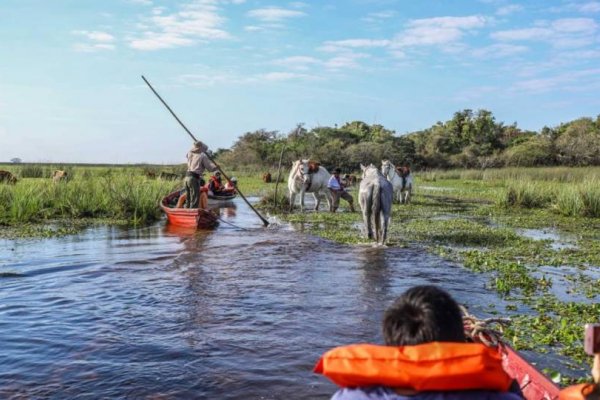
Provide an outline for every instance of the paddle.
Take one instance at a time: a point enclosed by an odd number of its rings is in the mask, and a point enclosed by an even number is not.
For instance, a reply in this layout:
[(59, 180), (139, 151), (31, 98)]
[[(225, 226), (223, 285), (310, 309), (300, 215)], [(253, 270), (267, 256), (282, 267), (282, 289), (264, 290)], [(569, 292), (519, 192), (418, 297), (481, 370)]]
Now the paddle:
[[(197, 140), (191, 132), (183, 123), (177, 116), (169, 106), (156, 91), (143, 75), (141, 77), (148, 86), (183, 128), (190, 136), (196, 143)], [(240, 188), (236, 188), (237, 192), (242, 198), (246, 203), (256, 214), (263, 222), (264, 226), (268, 226), (269, 222), (254, 208), (239, 189)], [(211, 162), (216, 166), (218, 171), (224, 176), (226, 180), (230, 180), (226, 173), (220, 167), (209, 155), (205, 153)]]

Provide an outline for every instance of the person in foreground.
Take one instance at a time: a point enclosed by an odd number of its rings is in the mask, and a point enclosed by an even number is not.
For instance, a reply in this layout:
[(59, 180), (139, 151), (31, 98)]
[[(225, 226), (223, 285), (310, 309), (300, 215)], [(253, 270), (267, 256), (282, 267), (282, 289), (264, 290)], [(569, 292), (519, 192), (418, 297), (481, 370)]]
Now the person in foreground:
[(217, 170), (217, 167), (206, 154), (208, 147), (200, 141), (197, 141), (186, 155), (187, 159), (187, 173), (184, 181), (186, 194), (185, 205), (186, 208), (198, 208), (200, 200), (200, 189), (205, 183), (203, 178), (203, 174), (205, 169), (211, 172)]
[(355, 212), (353, 204), (353, 198), (346, 190), (340, 179), (341, 168), (336, 168), (330, 178), (327, 185), (329, 189), (332, 196), (331, 212), (336, 212), (339, 206), (340, 198), (342, 198), (348, 202), (350, 211)]
[(386, 345), (361, 344), (338, 347), (325, 353), (318, 362), (314, 371), (324, 375), (341, 387), (333, 396), (332, 400), (402, 400), (406, 399), (419, 400), (427, 399), (436, 400), (458, 399), (515, 400), (523, 398), (518, 387), (503, 369), (501, 357), (496, 349), (477, 343), (466, 343), (461, 312), (458, 305), (448, 293), (435, 286), (416, 286), (403, 293), (385, 312), (383, 322), (383, 334)]

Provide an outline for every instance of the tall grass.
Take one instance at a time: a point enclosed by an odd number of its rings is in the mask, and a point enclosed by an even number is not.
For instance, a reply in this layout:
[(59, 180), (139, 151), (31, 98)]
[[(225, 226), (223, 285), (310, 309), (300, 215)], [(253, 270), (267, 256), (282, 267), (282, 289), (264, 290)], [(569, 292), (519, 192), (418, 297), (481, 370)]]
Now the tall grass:
[(21, 180), (17, 185), (0, 186), (0, 223), (38, 222), (53, 219), (108, 218), (124, 220), (134, 224), (149, 222), (160, 218), (161, 213), (158, 205), (162, 197), (182, 185), (178, 181), (150, 180), (135, 173), (120, 173), (118, 174), (107, 174), (103, 177), (88, 179), (77, 177), (71, 181), (54, 184), (50, 180), (28, 179)]
[(534, 181), (523, 179), (508, 184), (497, 199), (497, 204), (504, 207), (545, 208), (551, 209), (565, 216), (600, 217), (600, 179), (592, 179), (585, 182), (573, 182), (565, 183), (546, 181)]
[[(600, 180), (600, 167), (585, 167), (581, 168), (567, 167), (522, 168), (510, 168), (476, 170), (449, 170), (445, 171), (439, 170), (435, 171), (436, 178), (442, 180), (451, 180), (455, 179), (466, 180), (480, 180), (517, 181), (525, 179), (534, 181), (573, 182), (582, 182), (593, 179)], [(427, 174), (432, 174), (430, 170)]]

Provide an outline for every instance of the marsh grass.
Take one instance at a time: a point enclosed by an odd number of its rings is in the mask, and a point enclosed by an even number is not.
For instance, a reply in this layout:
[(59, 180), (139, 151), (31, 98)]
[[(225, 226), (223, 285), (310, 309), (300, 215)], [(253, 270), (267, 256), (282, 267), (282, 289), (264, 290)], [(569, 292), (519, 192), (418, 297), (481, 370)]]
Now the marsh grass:
[(481, 170), (442, 170), (430, 171), (426, 174), (435, 174), (437, 180), (474, 180), (497, 181), (515, 181), (525, 179), (536, 181), (575, 182), (582, 182), (592, 179), (600, 180), (600, 167), (584, 167), (580, 168), (568, 167), (521, 168), (511, 168), (496, 168)]
[(513, 183), (509, 183), (504, 191), (500, 193), (496, 201), (499, 206), (504, 207), (547, 208), (567, 216), (576, 216), (596, 218), (600, 217), (600, 179), (592, 179), (585, 182), (558, 183), (556, 182), (521, 180)]
[(180, 182), (157, 180), (149, 180), (134, 173), (107, 173), (103, 176), (87, 179), (82, 175), (69, 181), (55, 184), (45, 179), (25, 179), (13, 186), (1, 186), (0, 197), (2, 201), (0, 208), (0, 223), (9, 224), (16, 224), (47, 221), (53, 219), (107, 218), (125, 220), (134, 225), (153, 221), (160, 218), (159, 202), (163, 196), (181, 186)]

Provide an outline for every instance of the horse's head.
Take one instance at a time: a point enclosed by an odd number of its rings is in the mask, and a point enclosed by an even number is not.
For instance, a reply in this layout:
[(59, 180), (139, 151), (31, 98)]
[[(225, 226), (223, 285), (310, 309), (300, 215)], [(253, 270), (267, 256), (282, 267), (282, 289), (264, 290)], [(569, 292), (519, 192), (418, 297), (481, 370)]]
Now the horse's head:
[(293, 162), (291, 171), (290, 178), (294, 180), (300, 181), (303, 183), (307, 182), (309, 173), (309, 160), (300, 159)]
[(374, 173), (376, 174), (379, 173), (379, 170), (372, 164), (365, 166), (362, 164), (360, 164), (360, 167), (362, 171), (362, 179), (365, 179), (366, 176), (371, 175)]
[(392, 171), (393, 167), (392, 163), (388, 160), (382, 160), (382, 164), (381, 171), (383, 175), (387, 177), (390, 171), (391, 169)]

